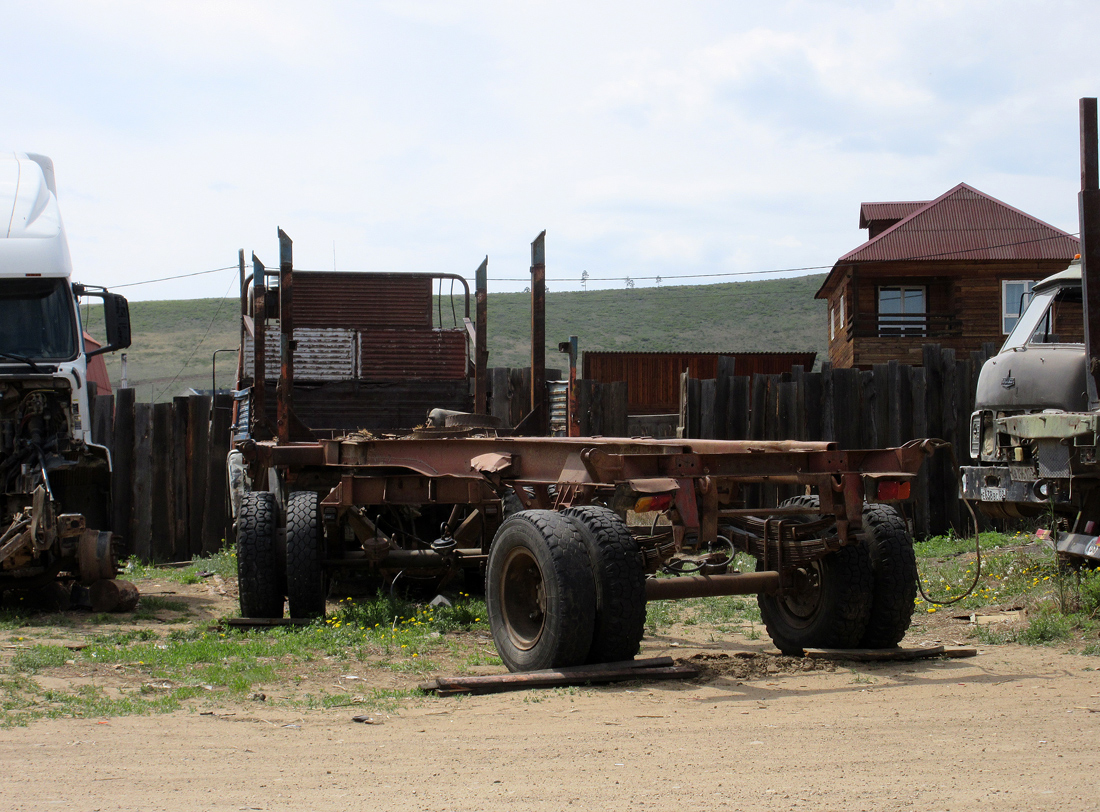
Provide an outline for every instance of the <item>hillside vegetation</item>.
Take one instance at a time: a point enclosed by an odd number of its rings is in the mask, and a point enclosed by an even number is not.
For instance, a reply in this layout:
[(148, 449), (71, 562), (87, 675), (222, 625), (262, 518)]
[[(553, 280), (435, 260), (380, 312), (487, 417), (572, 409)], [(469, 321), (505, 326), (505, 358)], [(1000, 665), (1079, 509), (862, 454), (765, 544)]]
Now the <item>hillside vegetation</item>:
[[(555, 293), (547, 294), (547, 364), (550, 368), (566, 366), (565, 357), (557, 352), (558, 342), (577, 334), (583, 350), (657, 351), (818, 351), (820, 360), (826, 350), (827, 330), (825, 302), (812, 299), (823, 278), (822, 274), (789, 279), (709, 285)], [(128, 378), (140, 401), (169, 399), (191, 387), (207, 390), (211, 385), (212, 352), (238, 346), (239, 306), (236, 298), (132, 302), (130, 306), (134, 341), (128, 352)], [(491, 366), (522, 366), (529, 365), (530, 295), (522, 293), (490, 294), (488, 328)], [(217, 386), (227, 387), (233, 384), (235, 356), (225, 352), (217, 357)], [(117, 386), (122, 373), (119, 352), (106, 357), (112, 383)], [(88, 312), (92, 335), (101, 336), (101, 318), (94, 307)], [(450, 303), (445, 300), (442, 310), (444, 324), (451, 325)]]

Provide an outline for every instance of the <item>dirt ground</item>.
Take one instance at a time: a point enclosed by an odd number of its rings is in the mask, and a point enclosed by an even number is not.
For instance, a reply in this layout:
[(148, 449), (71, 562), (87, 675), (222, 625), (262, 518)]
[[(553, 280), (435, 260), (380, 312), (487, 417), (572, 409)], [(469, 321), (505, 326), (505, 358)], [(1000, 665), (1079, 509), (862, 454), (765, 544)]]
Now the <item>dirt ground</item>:
[[(644, 641), (642, 656), (668, 655), (706, 667), (698, 681), (532, 691), (488, 696), (412, 699), (393, 712), (374, 713), (367, 724), (354, 722), (355, 708), (300, 712), (263, 702), (150, 716), (35, 721), (25, 728), (0, 730), (0, 797), (8, 810), (497, 810), (625, 809), (972, 810), (1094, 809), (1100, 806), (1095, 766), (1100, 718), (1100, 659), (1071, 653), (1064, 647), (980, 646), (976, 658), (888, 664), (822, 663), (773, 657), (769, 641), (733, 634), (714, 640), (707, 627), (677, 627)], [(966, 619), (922, 617), (903, 645), (972, 644)], [(412, 686), (425, 676), (378, 670), (364, 664), (311, 674), (310, 680), (337, 682), (350, 676), (375, 687)], [(214, 617), (234, 595), (210, 582), (195, 586), (159, 585)], [(74, 671), (49, 677), (57, 680), (89, 678)]]

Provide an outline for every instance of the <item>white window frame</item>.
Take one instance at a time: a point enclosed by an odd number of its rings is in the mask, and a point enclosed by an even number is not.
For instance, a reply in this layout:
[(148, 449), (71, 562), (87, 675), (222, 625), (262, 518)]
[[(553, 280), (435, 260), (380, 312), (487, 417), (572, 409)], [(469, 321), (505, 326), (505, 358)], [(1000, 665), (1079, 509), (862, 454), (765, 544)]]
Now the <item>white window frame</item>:
[(831, 304), (829, 307), (829, 340), (832, 341), (835, 339), (836, 330), (835, 329), (835, 309)]
[[(880, 285), (876, 287), (876, 304), (878, 331), (879, 337), (887, 338), (902, 337), (922, 337), (927, 336), (928, 296), (928, 287), (923, 285)], [(901, 292), (901, 302), (904, 309), (905, 292), (921, 291), (924, 310), (919, 313), (909, 313), (885, 314), (881, 313), (881, 296), (883, 290), (897, 290)], [(914, 317), (913, 321), (907, 324), (906, 317)], [(914, 318), (920, 316), (919, 322)]]
[[(1001, 312), (1002, 334), (1007, 336), (1011, 333), (1030, 300), (1034, 285), (1041, 280), (1019, 279), (1001, 279)], [(1011, 315), (1008, 311), (1007, 288), (1008, 284), (1022, 284), (1026, 286), (1021, 302), (1020, 313)], [(1015, 320), (1010, 328), (1006, 326), (1009, 317)]]

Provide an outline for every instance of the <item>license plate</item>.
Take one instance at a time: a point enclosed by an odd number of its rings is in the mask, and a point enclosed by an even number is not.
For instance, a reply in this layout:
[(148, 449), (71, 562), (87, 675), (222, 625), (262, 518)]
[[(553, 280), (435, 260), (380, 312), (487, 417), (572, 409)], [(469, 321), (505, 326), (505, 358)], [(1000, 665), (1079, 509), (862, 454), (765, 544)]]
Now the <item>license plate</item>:
[(1006, 498), (1006, 489), (998, 487), (982, 487), (980, 490), (980, 500), (990, 502), (1003, 502)]

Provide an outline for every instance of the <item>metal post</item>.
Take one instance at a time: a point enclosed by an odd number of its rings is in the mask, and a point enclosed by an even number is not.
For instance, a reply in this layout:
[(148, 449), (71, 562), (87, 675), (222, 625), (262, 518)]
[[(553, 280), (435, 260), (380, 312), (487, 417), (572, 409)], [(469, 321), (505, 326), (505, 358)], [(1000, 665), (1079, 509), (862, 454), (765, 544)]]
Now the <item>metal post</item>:
[(267, 427), (266, 410), (266, 268), (253, 252), (252, 256), (253, 268), (253, 313), (255, 334), (254, 339), (254, 361), (251, 406), (251, 420), (253, 427), (253, 433), (262, 432), (266, 435), (260, 439), (267, 439), (267, 432), (263, 430)]
[(533, 421), (530, 427), (533, 434), (540, 436), (548, 434), (548, 413), (545, 362), (545, 231), (544, 229), (531, 244), (531, 303), (532, 307), (531, 354), (531, 411), (533, 415)]
[(239, 335), (239, 346), (242, 350), (239, 354), (236, 375), (238, 381), (245, 376), (243, 350), (246, 333), (246, 320), (248, 316), (247, 283), (244, 249), (239, 249), (238, 255), (239, 273), (239, 292), (241, 313)]
[(1079, 208), (1082, 273), (1082, 293), (1085, 305), (1085, 342), (1088, 360), (1086, 381), (1088, 390), (1089, 410), (1100, 409), (1100, 308), (1100, 166), (1098, 159), (1097, 98), (1081, 98), (1080, 103), (1081, 158), (1081, 191), (1079, 195)]
[(579, 394), (577, 390), (577, 365), (579, 346), (578, 336), (570, 336), (568, 344), (569, 360), (568, 416), (567, 427), (567, 436), (574, 437), (581, 437), (581, 429), (579, 407)]
[(487, 255), (476, 271), (476, 314), (475, 337), (475, 383), (474, 412), (480, 414), (489, 414), (487, 393), (488, 388), (487, 375), (488, 350), (487, 343)]
[(217, 390), (216, 381), (216, 357), (218, 353), (234, 352), (238, 352), (237, 348), (216, 349), (212, 354), (212, 378), (211, 397), (213, 397)]
[(293, 268), (291, 240), (280, 227), (278, 233), (280, 251), (279, 300), (280, 335), (280, 375), (277, 386), (277, 439), (280, 444), (290, 443), (291, 439), (292, 388), (294, 375), (293, 366), (293, 315), (292, 311), (293, 299), (292, 276)]

